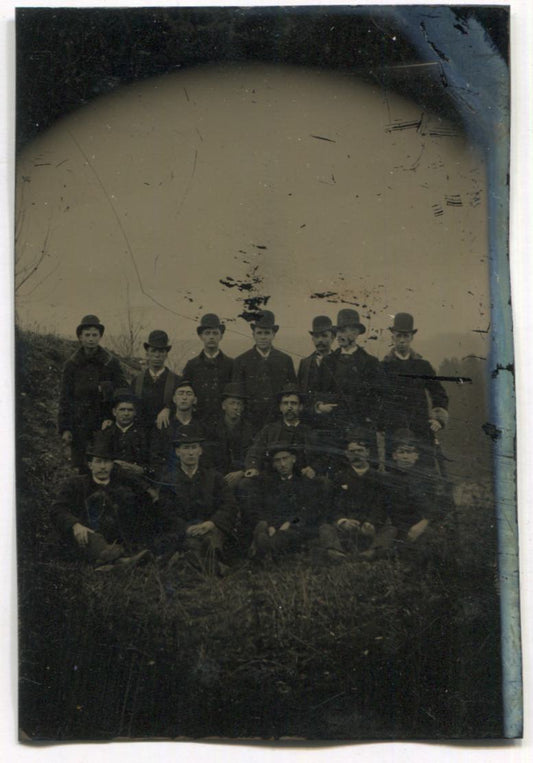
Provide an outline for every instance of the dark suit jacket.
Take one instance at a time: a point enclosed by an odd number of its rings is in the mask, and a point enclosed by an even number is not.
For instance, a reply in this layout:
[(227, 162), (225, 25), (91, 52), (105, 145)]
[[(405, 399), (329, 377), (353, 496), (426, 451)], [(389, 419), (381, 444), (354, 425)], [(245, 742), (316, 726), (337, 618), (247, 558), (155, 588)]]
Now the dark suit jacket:
[(266, 425), (261, 429), (254, 439), (246, 455), (245, 462), (245, 469), (255, 468), (261, 470), (265, 468), (265, 455), (270, 447), (281, 442), (297, 447), (297, 467), (300, 469), (306, 466), (311, 466), (317, 471), (321, 471), (319, 444), (315, 433), (307, 424), (301, 423), (296, 427), (287, 427), (281, 419)]
[(248, 398), (247, 403), (247, 416), (253, 427), (257, 430), (266, 423), (275, 419), (279, 414), (277, 395), (284, 386), (289, 383), (296, 384), (296, 377), (292, 360), (289, 355), (273, 348), (265, 360), (254, 347), (236, 358), (234, 362), (232, 380), (242, 385)]
[(225, 385), (231, 381), (233, 366), (233, 360), (220, 352), (215, 359), (209, 359), (203, 351), (198, 355), (187, 362), (183, 371), (183, 378), (190, 381), (197, 399), (196, 415), (202, 420), (212, 423), (216, 421), (220, 414), (222, 392)]

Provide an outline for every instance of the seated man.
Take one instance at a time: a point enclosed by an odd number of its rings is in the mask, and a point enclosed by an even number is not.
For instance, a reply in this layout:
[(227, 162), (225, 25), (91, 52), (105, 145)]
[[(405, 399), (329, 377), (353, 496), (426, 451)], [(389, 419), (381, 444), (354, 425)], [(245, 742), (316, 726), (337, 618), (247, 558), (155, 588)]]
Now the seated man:
[(377, 553), (394, 549), (400, 551), (411, 548), (413, 544), (422, 545), (421, 538), (427, 533), (430, 522), (440, 514), (440, 503), (435, 481), (427, 470), (417, 468), (423, 448), (419, 439), (408, 428), (395, 431), (392, 440), (392, 467), (385, 477), (384, 507), (389, 522), (376, 535), (370, 548), (360, 556), (371, 558)]
[(132, 383), (132, 390), (139, 402), (139, 416), (138, 423), (148, 431), (155, 426), (159, 429), (165, 428), (169, 425), (172, 403), (172, 397), (179, 378), (165, 365), (170, 348), (167, 332), (160, 330), (155, 330), (149, 333), (148, 341), (143, 344), (146, 354), (147, 366), (146, 370), (135, 377)]
[(222, 396), (222, 413), (213, 429), (209, 433), (209, 460), (213, 467), (223, 475), (227, 483), (233, 488), (244, 476), (244, 466), (245, 454), (252, 441), (253, 433), (250, 425), (243, 416), (246, 398), (240, 385), (236, 383), (227, 383), (224, 388)]
[(192, 425), (181, 427), (176, 434), (174, 445), (177, 461), (165, 476), (160, 491), (159, 498), (156, 503), (158, 518), (158, 538), (155, 545), (160, 554), (171, 553), (184, 549), (193, 551), (198, 561), (210, 572), (217, 572), (223, 555), (224, 543), (233, 531), (237, 513), (237, 506), (231, 490), (220, 473), (201, 465), (200, 460), (204, 438), (201, 429)]
[(316, 433), (306, 424), (301, 421), (304, 402), (304, 395), (295, 384), (289, 384), (284, 386), (277, 396), (281, 418), (274, 422), (266, 424), (255, 437), (246, 455), (245, 462), (245, 478), (256, 477), (265, 466), (263, 462), (265, 453), (269, 452), (272, 445), (283, 442), (296, 448), (297, 460), (297, 467), (303, 476), (312, 480), (321, 469), (319, 447)]
[(331, 511), (328, 523), (320, 527), (320, 544), (331, 558), (338, 558), (367, 549), (373, 540), (377, 527), (384, 522), (384, 487), (382, 475), (369, 464), (370, 449), (372, 441), (371, 433), (362, 428), (358, 428), (347, 433), (345, 446), (346, 466), (334, 476), (331, 492)]
[(112, 411), (114, 422), (103, 430), (103, 437), (109, 445), (109, 450), (115, 454), (115, 463), (128, 472), (141, 476), (148, 471), (148, 450), (145, 430), (138, 425), (136, 420), (137, 408), (137, 399), (129, 389), (118, 389), (114, 396), (114, 405)]
[(84, 557), (98, 568), (107, 569), (112, 562), (119, 566), (136, 563), (149, 555), (145, 547), (151, 542), (152, 516), (148, 494), (140, 489), (138, 480), (133, 479), (114, 465), (114, 454), (102, 434), (98, 433), (87, 451), (89, 474), (72, 477), (65, 482), (51, 508), (51, 515), (54, 524), (69, 545), (74, 545)]
[(311, 539), (317, 536), (320, 517), (320, 508), (323, 502), (322, 491), (317, 484), (301, 476), (295, 468), (297, 459), (295, 446), (279, 443), (271, 446), (268, 456), (273, 471), (262, 475), (255, 483), (255, 500), (247, 504), (244, 522), (253, 533), (253, 538), (249, 554), (256, 557), (274, 556), (293, 551), (304, 550)]
[(169, 423), (168, 427), (159, 429), (156, 427), (151, 430), (149, 445), (149, 456), (150, 466), (156, 478), (160, 478), (163, 473), (171, 467), (175, 460), (174, 448), (173, 444), (179, 430), (192, 424), (199, 427), (199, 431), (204, 432), (198, 423), (195, 413), (195, 408), (197, 400), (194, 390), (189, 380), (181, 379), (176, 385), (172, 400), (174, 411)]

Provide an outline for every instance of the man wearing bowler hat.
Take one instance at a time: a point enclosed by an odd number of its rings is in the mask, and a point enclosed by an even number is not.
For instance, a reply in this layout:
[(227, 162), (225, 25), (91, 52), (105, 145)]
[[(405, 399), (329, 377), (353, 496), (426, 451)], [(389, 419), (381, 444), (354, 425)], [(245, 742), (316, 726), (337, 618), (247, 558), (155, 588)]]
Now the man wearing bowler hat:
[(135, 377), (132, 383), (132, 390), (139, 402), (139, 424), (148, 431), (155, 426), (159, 429), (167, 427), (169, 424), (172, 405), (172, 399), (178, 378), (165, 364), (171, 347), (167, 333), (162, 330), (153, 330), (144, 344), (147, 362), (147, 369)]
[(110, 564), (121, 566), (139, 561), (147, 555), (145, 547), (151, 542), (153, 529), (153, 517), (152, 500), (136, 479), (129, 476), (114, 464), (115, 454), (103, 432), (99, 432), (87, 449), (88, 473), (72, 477), (63, 484), (51, 508), (52, 521), (64, 540), (98, 568), (107, 569)]
[(100, 429), (104, 420), (110, 420), (113, 394), (117, 388), (126, 387), (128, 383), (123, 373), (118, 359), (99, 345), (105, 328), (96, 315), (85, 315), (76, 330), (80, 346), (64, 366), (61, 385), (58, 420), (58, 429), (65, 446), (70, 449), (72, 464), (82, 472), (86, 471), (85, 451), (88, 443), (96, 431)]
[(335, 329), (330, 318), (327, 316), (320, 315), (313, 318), (310, 334), (315, 348), (314, 352), (300, 361), (297, 377), (299, 386), (302, 392), (312, 401), (317, 390), (319, 373), (320, 366), (325, 357), (329, 356), (332, 351), (332, 346), (335, 339)]
[(410, 429), (426, 447), (433, 445), (436, 434), (445, 426), (448, 420), (448, 396), (441, 383), (435, 378), (436, 374), (430, 363), (412, 349), (411, 344), (417, 331), (412, 314), (402, 312), (395, 315), (393, 325), (389, 327), (392, 336), (393, 348), (382, 361), (385, 385), (383, 413), (383, 427), (385, 432), (387, 453), (390, 457), (392, 433), (399, 429)]
[(209, 460), (217, 471), (224, 475), (226, 482), (233, 488), (244, 476), (244, 466), (245, 454), (253, 439), (253, 431), (245, 416), (246, 397), (241, 386), (233, 381), (225, 385), (222, 394), (221, 413), (216, 423), (208, 432), (206, 447), (209, 453)]
[(222, 390), (227, 383), (231, 381), (233, 365), (233, 360), (225, 355), (221, 350), (219, 346), (225, 331), (225, 326), (216, 314), (209, 313), (203, 316), (197, 329), (198, 335), (204, 347), (199, 355), (189, 360), (186, 364), (183, 371), (183, 377), (189, 380), (194, 388), (197, 399), (197, 416), (209, 426), (213, 426), (219, 416)]
[(232, 492), (221, 474), (210, 468), (203, 467), (200, 460), (204, 438), (202, 430), (193, 424), (183, 427), (177, 432), (173, 443), (176, 459), (164, 477), (156, 507), (158, 518), (158, 539), (155, 544), (160, 553), (176, 552), (183, 549), (191, 551), (196, 555), (198, 562), (206, 567), (208, 571), (217, 572), (222, 558), (224, 544), (233, 531), (237, 513), (237, 506)]
[(275, 419), (277, 408), (276, 396), (286, 383), (296, 383), (296, 377), (292, 360), (289, 355), (273, 347), (273, 342), (279, 328), (275, 321), (274, 313), (268, 310), (263, 310), (258, 313), (256, 320), (251, 325), (255, 347), (235, 358), (232, 380), (241, 384), (248, 399), (248, 417), (255, 432), (266, 423)]
[(371, 429), (376, 429), (381, 411), (382, 375), (379, 361), (357, 344), (358, 337), (366, 332), (366, 327), (360, 322), (359, 313), (353, 309), (341, 309), (338, 314), (336, 327), (338, 348), (324, 359), (320, 367), (315, 407), (315, 412), (329, 422), (327, 426), (332, 428), (332, 432), (340, 432), (348, 427), (364, 426)]

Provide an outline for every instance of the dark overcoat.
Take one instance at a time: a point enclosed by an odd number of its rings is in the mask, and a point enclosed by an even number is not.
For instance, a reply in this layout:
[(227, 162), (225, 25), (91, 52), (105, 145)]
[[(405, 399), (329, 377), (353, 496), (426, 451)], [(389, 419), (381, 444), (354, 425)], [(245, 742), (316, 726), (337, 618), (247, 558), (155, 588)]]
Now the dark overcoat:
[(208, 422), (212, 425), (218, 418), (220, 414), (222, 394), (225, 385), (231, 381), (233, 368), (233, 360), (225, 355), (220, 351), (216, 358), (210, 359), (203, 351), (198, 355), (187, 362), (183, 371), (183, 378), (190, 381), (197, 398), (196, 412), (200, 420)]
[(179, 377), (171, 371), (166, 366), (164, 370), (155, 380), (147, 369), (132, 380), (131, 388), (138, 400), (138, 408), (137, 421), (140, 426), (148, 430), (154, 425), (157, 416), (163, 408), (173, 409), (173, 396)]
[(296, 384), (296, 377), (292, 360), (290, 356), (273, 347), (266, 359), (254, 347), (236, 358), (234, 362), (232, 380), (241, 384), (247, 396), (247, 416), (255, 431), (266, 423), (275, 419), (279, 414), (277, 395), (286, 384)]
[(216, 470), (225, 475), (232, 472), (245, 469), (245, 456), (253, 438), (253, 431), (248, 421), (244, 419), (240, 419), (233, 428), (229, 428), (225, 422), (224, 416), (221, 416), (213, 427), (208, 432), (204, 448), (209, 458), (209, 462)]

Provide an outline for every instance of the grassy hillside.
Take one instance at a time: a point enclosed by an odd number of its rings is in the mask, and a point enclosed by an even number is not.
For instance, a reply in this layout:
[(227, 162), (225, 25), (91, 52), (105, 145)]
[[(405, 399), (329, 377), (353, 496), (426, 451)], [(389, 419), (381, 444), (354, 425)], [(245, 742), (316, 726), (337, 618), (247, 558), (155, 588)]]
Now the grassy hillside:
[(110, 739), (120, 737), (232, 737), (345, 739), (427, 737), (494, 737), (501, 734), (498, 598), (495, 583), (495, 527), (490, 488), (474, 480), (455, 485), (456, 504), (441, 530), (439, 547), (424, 563), (397, 559), (328, 566), (313, 556), (295, 556), (268, 568), (237, 560), (226, 577), (213, 579), (184, 565), (170, 570), (155, 564), (103, 575), (62, 554), (47, 513), (59, 481), (71, 472), (63, 460), (55, 425), (61, 367), (76, 344), (50, 336), (18, 333), (17, 433), (20, 642), (20, 726), (23, 740)]

